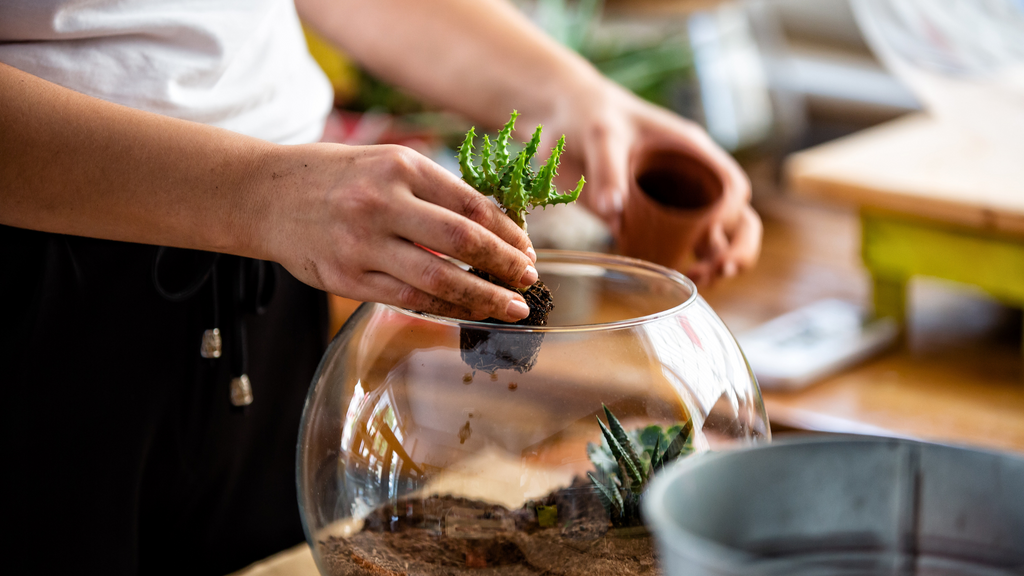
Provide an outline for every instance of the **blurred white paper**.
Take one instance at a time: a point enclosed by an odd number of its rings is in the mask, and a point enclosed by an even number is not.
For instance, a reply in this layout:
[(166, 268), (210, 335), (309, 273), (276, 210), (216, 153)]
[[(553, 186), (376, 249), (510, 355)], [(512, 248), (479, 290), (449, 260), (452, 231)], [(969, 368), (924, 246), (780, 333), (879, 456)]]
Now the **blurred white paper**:
[(860, 307), (845, 301), (830, 299), (820, 301), (780, 316), (738, 336), (737, 339), (762, 389), (767, 390), (798, 389), (861, 361), (882, 350), (894, 342), (900, 328), (892, 318), (882, 318), (865, 323), (866, 315)]

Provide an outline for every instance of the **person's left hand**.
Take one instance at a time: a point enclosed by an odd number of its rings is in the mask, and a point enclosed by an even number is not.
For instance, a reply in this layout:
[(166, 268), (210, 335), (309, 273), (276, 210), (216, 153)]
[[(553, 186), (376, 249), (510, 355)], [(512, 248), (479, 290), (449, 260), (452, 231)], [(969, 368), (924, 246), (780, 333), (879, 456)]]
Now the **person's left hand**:
[[(637, 231), (622, 229), (624, 210), (631, 194), (643, 194), (634, 181), (636, 171), (654, 154), (677, 153), (706, 167), (721, 183), (721, 192), (686, 233), (692, 245), (680, 247), (690, 252), (684, 272), (698, 284), (709, 284), (720, 277), (728, 277), (752, 266), (759, 256), (762, 231), (761, 220), (750, 205), (751, 188), (748, 178), (733, 158), (715, 144), (701, 127), (673, 113), (643, 101), (624, 89), (602, 78), (589, 88), (579, 91), (549, 118), (545, 119), (545, 136), (552, 138), (565, 132), (567, 144), (560, 175), (568, 184), (584, 174), (588, 180), (579, 202), (605, 221), (620, 244), (648, 243), (681, 235), (676, 230), (657, 230), (672, 224), (654, 217), (640, 239), (622, 237)], [(679, 190), (677, 194), (684, 195), (688, 190)], [(542, 150), (553, 144), (548, 140)]]

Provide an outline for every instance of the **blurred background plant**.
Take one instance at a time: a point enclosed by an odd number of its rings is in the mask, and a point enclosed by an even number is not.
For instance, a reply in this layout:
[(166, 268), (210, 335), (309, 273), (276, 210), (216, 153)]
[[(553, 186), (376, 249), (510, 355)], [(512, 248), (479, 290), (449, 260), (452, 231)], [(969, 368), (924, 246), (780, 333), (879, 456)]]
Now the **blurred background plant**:
[(518, 5), (549, 35), (587, 59), (606, 76), (645, 99), (666, 107), (674, 108), (674, 94), (693, 78), (693, 60), (685, 28), (655, 28), (647, 26), (610, 26), (602, 20), (604, 0), (519, 0)]
[[(693, 64), (685, 30), (653, 31), (645, 27), (614, 28), (600, 26), (604, 0), (521, 0), (516, 4), (551, 36), (585, 57), (607, 76), (645, 99), (667, 107), (673, 107), (673, 94), (692, 78)], [(332, 81), (337, 108), (358, 113), (387, 114), (415, 127), (433, 130), (450, 149), (456, 148), (467, 127), (465, 122), (440, 112), (407, 93), (377, 78), (331, 47), (308, 28), (306, 34), (311, 53)]]

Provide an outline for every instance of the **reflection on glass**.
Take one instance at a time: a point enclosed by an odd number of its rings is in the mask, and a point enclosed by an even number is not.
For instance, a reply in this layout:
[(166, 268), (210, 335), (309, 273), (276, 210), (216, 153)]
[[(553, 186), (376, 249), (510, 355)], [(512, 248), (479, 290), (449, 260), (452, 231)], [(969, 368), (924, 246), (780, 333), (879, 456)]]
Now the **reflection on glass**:
[[(512, 574), (552, 571), (559, 573), (625, 573), (653, 566), (653, 543), (638, 519), (613, 519), (618, 497), (642, 498), (643, 486), (679, 430), (686, 429), (686, 454), (769, 440), (767, 421), (757, 386), (731, 334), (683, 276), (663, 268), (625, 258), (570, 252), (544, 252), (536, 264), (543, 280), (554, 292), (556, 306), (545, 329), (460, 322), (378, 305), (363, 305), (333, 341), (311, 389), (300, 435), (297, 475), (305, 528), (323, 574), (348, 574), (375, 569), (414, 574), (458, 574), (486, 566)], [(491, 332), (491, 338), (514, 347), (519, 339), (543, 342), (531, 369), (475, 370), (464, 358), (459, 334), (466, 329)], [(616, 454), (600, 427), (611, 423), (604, 406), (621, 425), (619, 453), (635, 463), (636, 481), (627, 467), (597, 460), (599, 454)], [(602, 493), (588, 473), (610, 488)]]

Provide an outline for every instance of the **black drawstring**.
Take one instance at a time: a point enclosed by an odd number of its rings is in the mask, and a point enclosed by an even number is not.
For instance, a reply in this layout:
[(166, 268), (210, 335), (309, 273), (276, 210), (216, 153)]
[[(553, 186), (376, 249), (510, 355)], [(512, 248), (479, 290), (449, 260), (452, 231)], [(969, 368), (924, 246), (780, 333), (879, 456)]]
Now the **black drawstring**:
[(153, 285), (160, 296), (172, 302), (182, 302), (194, 296), (203, 286), (212, 273), (221, 254), (214, 253), (164, 247), (159, 247), (156, 253), (152, 270)]
[(154, 288), (164, 298), (173, 302), (182, 302), (192, 297), (210, 280), (213, 297), (213, 327), (204, 332), (200, 347), (201, 356), (214, 359), (222, 355), (222, 334), (220, 330), (220, 285), (218, 269), (222, 268), (229, 276), (234, 305), (234, 314), (230, 315), (232, 322), (228, 343), (231, 347), (230, 362), (232, 378), (229, 398), (234, 406), (245, 407), (253, 401), (251, 383), (248, 376), (248, 351), (245, 314), (263, 314), (272, 297), (276, 283), (275, 269), (270, 263), (247, 258), (224, 256), (214, 253), (164, 247), (159, 247), (155, 256), (152, 275)]

